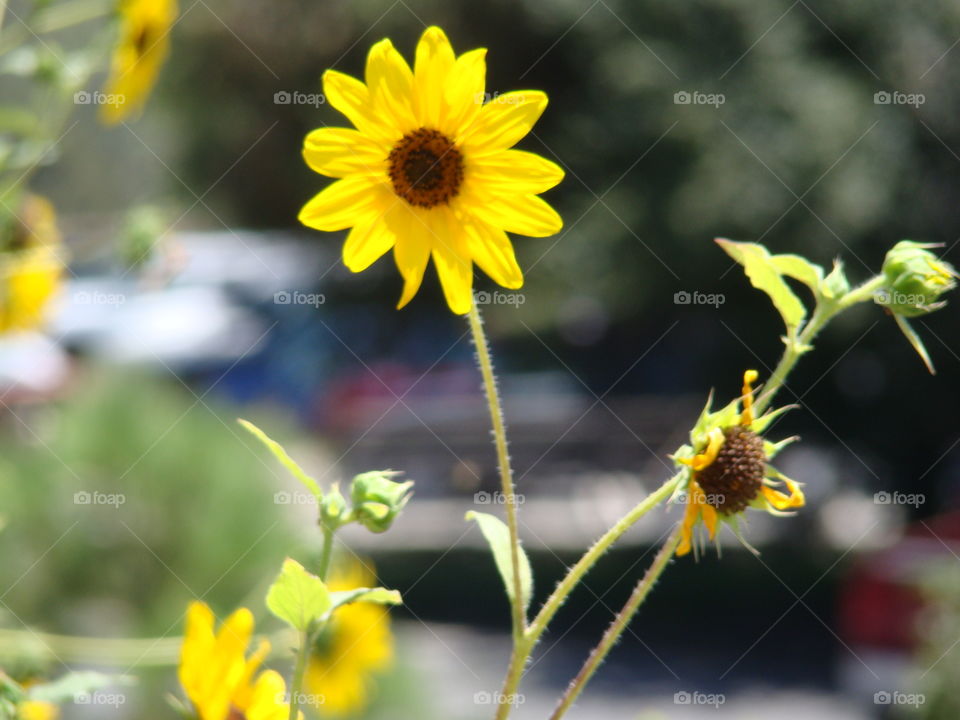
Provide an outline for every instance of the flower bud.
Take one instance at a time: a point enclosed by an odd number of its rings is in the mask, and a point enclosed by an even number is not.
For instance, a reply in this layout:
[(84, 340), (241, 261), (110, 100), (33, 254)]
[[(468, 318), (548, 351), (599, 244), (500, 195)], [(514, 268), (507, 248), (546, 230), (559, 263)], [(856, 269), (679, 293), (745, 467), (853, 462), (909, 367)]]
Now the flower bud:
[(332, 530), (339, 528), (345, 522), (349, 522), (347, 515), (347, 504), (345, 498), (340, 492), (338, 483), (333, 483), (329, 490), (324, 495), (320, 505), (319, 514), (321, 525)]
[(389, 528), (393, 521), (409, 500), (413, 481), (397, 482), (393, 480), (399, 473), (388, 471), (373, 471), (357, 475), (351, 483), (351, 498), (353, 505), (354, 519), (373, 532), (384, 532)]
[(945, 301), (938, 301), (940, 295), (956, 286), (957, 273), (949, 263), (941, 260), (928, 249), (937, 245), (918, 243), (903, 239), (887, 253), (882, 269), (886, 282), (884, 287), (877, 297), (877, 302), (887, 307), (893, 312), (904, 317), (915, 317), (934, 311), (945, 305)]

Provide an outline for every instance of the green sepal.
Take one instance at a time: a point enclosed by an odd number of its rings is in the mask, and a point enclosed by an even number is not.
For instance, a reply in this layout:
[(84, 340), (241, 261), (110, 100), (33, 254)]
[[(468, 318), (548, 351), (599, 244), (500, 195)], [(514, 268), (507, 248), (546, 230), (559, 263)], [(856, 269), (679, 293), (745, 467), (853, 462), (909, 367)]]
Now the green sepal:
[(932, 361), (921, 339), (909, 323), (906, 318), (899, 314), (894, 313), (894, 318), (899, 328), (913, 348), (919, 355), (923, 361), (931, 375), (936, 374)]

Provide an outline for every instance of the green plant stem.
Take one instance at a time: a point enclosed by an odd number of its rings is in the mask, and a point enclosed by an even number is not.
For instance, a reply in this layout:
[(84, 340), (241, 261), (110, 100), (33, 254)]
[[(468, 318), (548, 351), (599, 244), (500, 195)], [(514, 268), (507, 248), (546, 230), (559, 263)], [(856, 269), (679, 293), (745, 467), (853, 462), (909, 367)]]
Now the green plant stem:
[(832, 301), (826, 300), (819, 302), (810, 318), (796, 337), (787, 339), (785, 348), (780, 360), (763, 389), (755, 404), (754, 412), (758, 416), (762, 414), (770, 404), (777, 391), (781, 388), (801, 357), (810, 350), (814, 339), (827, 323), (838, 314), (855, 304), (871, 300), (876, 292), (883, 287), (885, 279), (882, 275), (878, 275), (850, 291), (840, 298)]
[(614, 619), (604, 634), (562, 696), (549, 720), (559, 720), (577, 698), (623, 633), (673, 556), (681, 536), (682, 523), (677, 523), (655, 557), (652, 564), (637, 585), (626, 603)]
[(525, 630), (525, 621), (522, 597), (519, 561), (520, 554), (516, 499), (507, 445), (506, 433), (501, 404), (490, 353), (481, 318), (476, 302), (472, 302), (469, 314), (469, 323), (476, 348), (479, 368), (483, 379), (492, 426), (501, 480), (501, 487), (505, 502), (508, 529), (510, 538), (513, 592), (511, 605), (512, 613), (512, 626), (515, 656), (517, 647), (522, 641)]
[(310, 633), (304, 631), (300, 636), (300, 644), (291, 685), (289, 720), (296, 720), (298, 716), (299, 706), (299, 701), (302, 690), (302, 685), (311, 639)]
[(628, 512), (591, 546), (557, 586), (529, 626), (520, 643), (516, 644), (501, 692), (502, 700), (496, 715), (497, 720), (506, 720), (512, 707), (508, 701), (517, 693), (522, 677), (523, 670), (534, 647), (559, 609), (584, 576), (621, 536), (649, 511), (671, 496), (681, 478), (679, 473), (667, 481)]
[(326, 526), (322, 526), (323, 540), (322, 550), (318, 568), (318, 576), (321, 580), (325, 581), (328, 575), (334, 543), (334, 530)]

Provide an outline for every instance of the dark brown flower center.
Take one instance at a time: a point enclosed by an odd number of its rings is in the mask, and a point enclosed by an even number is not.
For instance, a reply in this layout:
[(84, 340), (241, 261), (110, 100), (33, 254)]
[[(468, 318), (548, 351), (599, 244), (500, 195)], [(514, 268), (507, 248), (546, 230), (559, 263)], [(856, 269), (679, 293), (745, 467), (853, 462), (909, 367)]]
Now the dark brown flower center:
[(246, 720), (246, 717), (244, 713), (234, 706), (231, 706), (229, 713), (226, 720)]
[(724, 429), (724, 441), (715, 460), (709, 465), (696, 473), (696, 480), (706, 496), (706, 501), (723, 514), (732, 514), (742, 511), (759, 494), (766, 471), (766, 458), (761, 437), (743, 425)]
[(447, 203), (458, 194), (463, 180), (463, 157), (451, 140), (435, 129), (420, 128), (404, 136), (391, 151), (388, 158), (389, 166), (388, 173), (396, 194), (412, 205), (428, 208)]

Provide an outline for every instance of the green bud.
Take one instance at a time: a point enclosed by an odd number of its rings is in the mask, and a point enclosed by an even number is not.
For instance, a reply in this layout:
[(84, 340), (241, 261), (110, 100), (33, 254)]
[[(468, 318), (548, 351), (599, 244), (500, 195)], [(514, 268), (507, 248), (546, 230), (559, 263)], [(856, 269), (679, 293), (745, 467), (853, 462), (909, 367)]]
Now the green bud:
[(938, 300), (941, 295), (955, 287), (957, 274), (954, 268), (948, 263), (940, 259), (928, 249), (939, 245), (916, 243), (906, 239), (896, 244), (887, 254), (882, 269), (886, 284), (876, 297), (876, 302), (887, 307), (896, 314), (905, 317), (915, 317), (937, 310), (945, 305), (945, 301)]
[(319, 515), (321, 525), (330, 529), (335, 530), (348, 521), (348, 513), (346, 500), (340, 491), (338, 483), (333, 483), (329, 490), (323, 497), (320, 504)]
[(351, 496), (354, 518), (372, 532), (384, 532), (389, 528), (393, 521), (409, 500), (413, 481), (397, 482), (392, 479), (401, 473), (386, 470), (367, 472), (354, 477), (351, 484)]

